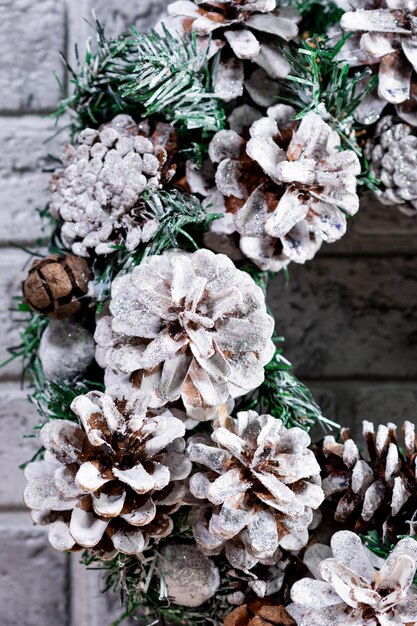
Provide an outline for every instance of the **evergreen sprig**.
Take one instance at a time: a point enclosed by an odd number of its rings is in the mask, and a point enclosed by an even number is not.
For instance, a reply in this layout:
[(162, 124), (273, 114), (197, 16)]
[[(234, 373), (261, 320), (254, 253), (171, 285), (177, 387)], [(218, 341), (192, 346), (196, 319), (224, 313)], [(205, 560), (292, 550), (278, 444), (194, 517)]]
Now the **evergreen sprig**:
[(76, 47), (76, 67), (72, 67), (67, 59), (63, 59), (69, 73), (72, 91), (69, 96), (61, 84), (64, 97), (55, 115), (58, 119), (68, 111), (73, 113), (72, 134), (76, 135), (80, 130), (89, 126), (95, 127), (109, 120), (119, 113), (126, 113), (141, 118), (158, 113), (162, 118), (187, 130), (200, 129), (205, 133), (211, 133), (223, 127), (225, 116), (220, 102), (211, 92), (210, 78), (207, 67), (207, 51), (199, 47), (195, 36), (174, 37), (165, 27), (162, 33), (141, 34), (134, 30), (118, 37), (107, 37), (102, 25), (96, 20), (96, 37), (94, 43), (91, 37), (87, 43), (85, 56), (82, 60)]
[(174, 37), (163, 24), (163, 37), (154, 31), (148, 35), (133, 31), (133, 43), (137, 58), (134, 70), (124, 78), (120, 91), (123, 97), (144, 107), (146, 114), (150, 115), (163, 112), (167, 119), (174, 124), (179, 123), (188, 129), (203, 128), (207, 131), (216, 131), (223, 127), (225, 116), (217, 98), (210, 91), (210, 76), (207, 66), (207, 47), (202, 49), (198, 42), (195, 33), (182, 38)]
[(91, 391), (104, 391), (104, 386), (102, 382), (86, 380), (83, 379), (69, 382), (65, 381), (54, 382), (49, 380), (44, 380), (41, 386), (28, 396), (29, 401), (36, 406), (38, 415), (40, 416), (42, 421), (36, 428), (40, 429), (45, 422), (55, 419), (65, 419), (77, 422), (78, 418), (71, 412), (70, 407), (71, 403), (77, 396), (86, 394)]
[(161, 254), (169, 248), (178, 247), (195, 250), (199, 247), (192, 234), (201, 236), (208, 228), (211, 222), (219, 217), (219, 214), (209, 214), (194, 196), (175, 190), (149, 192), (144, 200), (145, 206), (143, 214), (158, 221), (158, 228), (149, 244), (141, 245), (133, 251), (127, 251), (124, 245), (115, 246), (115, 253), (106, 256), (104, 269), (99, 268), (101, 260), (97, 258), (95, 270), (98, 289), (96, 296), (101, 302), (108, 297), (111, 282), (118, 273), (129, 271), (148, 256)]
[(23, 302), (22, 296), (16, 298), (18, 312), (24, 313), (24, 317), (18, 320), (22, 328), (20, 332), (20, 344), (7, 348), (10, 356), (7, 360), (0, 364), (0, 368), (4, 367), (16, 359), (20, 359), (22, 364), (22, 372), (21, 376), (22, 384), (26, 381), (31, 385), (37, 388), (42, 386), (43, 382), (43, 375), (42, 370), (38, 356), (39, 347), (42, 335), (49, 322), (45, 316), (36, 313), (30, 309), (30, 307)]
[[(337, 423), (325, 417), (308, 388), (294, 375), (293, 368), (290, 362), (284, 358), (280, 349), (276, 349), (275, 355), (271, 361), (265, 368), (265, 379), (259, 388), (244, 398), (236, 410), (255, 410), (259, 413), (267, 413), (278, 419), (282, 420), (284, 426), (288, 428), (298, 426), (308, 431), (318, 424), (323, 430), (327, 430), (340, 427)], [(281, 338), (275, 341), (282, 341)]]
[[(111, 560), (103, 561), (89, 551), (85, 551), (81, 563), (89, 569), (102, 571), (103, 585), (102, 594), (112, 590), (119, 595), (122, 608), (122, 615), (110, 626), (119, 626), (127, 619), (132, 617), (139, 626), (152, 626), (168, 624), (178, 624), (182, 626), (222, 626), (226, 613), (230, 611), (231, 607), (227, 600), (227, 596), (236, 590), (237, 577), (243, 580), (245, 576), (234, 573), (223, 557), (217, 560), (217, 564), (221, 572), (222, 586), (213, 598), (196, 608), (189, 608), (185, 611), (183, 606), (173, 604), (165, 595), (164, 585), (158, 574), (157, 564), (159, 556), (158, 545), (136, 557), (127, 556), (120, 553)], [(172, 541), (173, 535), (168, 538)]]
[(352, 74), (350, 65), (336, 58), (350, 36), (348, 35), (332, 46), (326, 36), (317, 36), (286, 47), (283, 52), (292, 69), (291, 74), (285, 79), (280, 99), (294, 107), (297, 112), (295, 119), (301, 119), (310, 112), (318, 113), (340, 136), (342, 148), (353, 150), (361, 160), (362, 172), (358, 182), (371, 189), (376, 189), (379, 182), (370, 175), (367, 161), (363, 153), (363, 146), (367, 130), (354, 120), (354, 113), (363, 100), (377, 87), (378, 75), (373, 75), (371, 69), (367, 67)]

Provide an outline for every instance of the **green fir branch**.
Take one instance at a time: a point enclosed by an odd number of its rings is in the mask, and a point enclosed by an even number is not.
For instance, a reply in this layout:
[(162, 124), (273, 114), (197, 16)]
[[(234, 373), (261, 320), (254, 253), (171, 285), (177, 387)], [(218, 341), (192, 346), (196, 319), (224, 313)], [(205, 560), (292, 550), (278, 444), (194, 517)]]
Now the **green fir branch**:
[[(265, 380), (256, 390), (244, 398), (238, 406), (236, 410), (255, 410), (259, 413), (267, 413), (282, 421), (287, 428), (298, 426), (310, 432), (315, 425), (320, 425), (324, 431), (335, 428), (339, 428), (338, 424), (326, 418), (307, 387), (294, 375), (292, 365), (283, 356), (281, 350), (277, 349), (271, 362), (265, 368)], [(279, 338), (275, 341), (284, 341)]]
[(118, 37), (107, 37), (102, 25), (96, 20), (96, 37), (94, 43), (91, 37), (87, 43), (85, 56), (82, 60), (76, 48), (76, 66), (72, 67), (64, 57), (64, 62), (70, 75), (71, 94), (67, 95), (61, 84), (64, 97), (55, 115), (59, 119), (65, 112), (72, 112), (74, 118), (71, 128), (74, 135), (87, 126), (96, 127), (120, 113), (130, 114), (137, 118), (158, 114), (162, 118), (187, 130), (200, 129), (205, 135), (223, 128), (225, 116), (221, 103), (210, 90), (207, 51), (199, 47), (195, 36), (174, 37), (163, 27), (163, 34), (153, 32), (145, 35), (134, 31)]
[(49, 322), (45, 316), (36, 313), (30, 309), (30, 307), (23, 302), (22, 296), (16, 298), (18, 304), (17, 311), (24, 313), (24, 317), (17, 320), (22, 326), (20, 333), (20, 343), (7, 349), (11, 357), (0, 364), (0, 368), (5, 367), (16, 359), (20, 359), (22, 364), (22, 372), (21, 377), (22, 385), (26, 381), (32, 386), (37, 388), (42, 386), (43, 382), (43, 375), (38, 356), (39, 347), (42, 335)]
[(41, 428), (45, 422), (55, 419), (65, 419), (77, 422), (78, 418), (71, 412), (70, 407), (72, 402), (77, 396), (86, 394), (91, 391), (104, 391), (104, 386), (102, 382), (92, 381), (88, 380), (64, 381), (55, 382), (48, 380), (44, 380), (41, 386), (28, 396), (29, 401), (36, 406), (37, 412), (41, 419), (41, 423), (37, 425), (37, 429)]
[(127, 251), (124, 245), (115, 246), (115, 252), (105, 257), (105, 267), (100, 268), (101, 259), (96, 259), (96, 264), (94, 268), (98, 290), (96, 296), (101, 303), (108, 297), (111, 283), (117, 274), (130, 271), (148, 256), (161, 254), (169, 248), (178, 248), (195, 250), (199, 247), (194, 237), (202, 235), (209, 227), (210, 223), (221, 216), (217, 214), (208, 214), (195, 197), (177, 190), (149, 192), (144, 198), (145, 208), (143, 215), (158, 221), (158, 228), (151, 241), (147, 244), (143, 244), (133, 251)]
[[(122, 612), (121, 616), (110, 626), (120, 626), (126, 619), (131, 618), (140, 626), (155, 626), (159, 624), (178, 624), (182, 626), (222, 626), (225, 615), (232, 609), (226, 597), (235, 591), (238, 574), (232, 571), (226, 560), (222, 556), (216, 561), (221, 573), (222, 587), (212, 598), (199, 607), (186, 609), (182, 606), (173, 604), (165, 595), (164, 583), (160, 579), (158, 571), (159, 545), (153, 547), (137, 557), (126, 556), (120, 553), (109, 561), (103, 561), (88, 551), (84, 552), (81, 563), (89, 569), (101, 571), (103, 580), (102, 593), (113, 591), (119, 595)], [(245, 574), (241, 573), (240, 580), (246, 580)], [(172, 541), (172, 534), (168, 540)]]
[(122, 96), (144, 107), (147, 116), (163, 112), (166, 118), (174, 124), (179, 124), (187, 129), (200, 128), (215, 132), (224, 126), (224, 112), (217, 97), (210, 93), (210, 77), (207, 66), (207, 46), (202, 50), (194, 33), (183, 38), (174, 37), (163, 24), (163, 37), (154, 31), (150, 34), (142, 34), (133, 30), (133, 42), (137, 57), (135, 68), (129, 75), (123, 78), (120, 91)]
[(291, 73), (285, 81), (280, 96), (281, 100), (294, 107), (297, 112), (295, 119), (301, 119), (312, 111), (318, 114), (340, 135), (342, 149), (352, 149), (362, 161), (362, 172), (359, 182), (371, 189), (375, 189), (378, 183), (370, 174), (363, 152), (366, 128), (357, 123), (354, 118), (355, 111), (361, 103), (376, 87), (378, 78), (369, 67), (352, 73), (348, 63), (340, 62), (337, 57), (350, 35), (346, 35), (336, 45), (330, 46), (328, 39), (323, 36), (316, 36), (300, 43), (287, 46), (283, 52), (292, 69)]

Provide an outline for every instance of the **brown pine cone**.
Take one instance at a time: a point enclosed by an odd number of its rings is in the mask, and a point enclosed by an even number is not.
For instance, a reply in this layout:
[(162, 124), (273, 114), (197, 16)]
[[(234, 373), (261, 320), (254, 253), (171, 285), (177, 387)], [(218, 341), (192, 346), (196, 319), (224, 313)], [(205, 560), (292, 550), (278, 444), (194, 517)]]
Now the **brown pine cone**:
[(22, 284), (24, 302), (37, 312), (55, 319), (63, 319), (72, 317), (80, 311), (87, 300), (88, 284), (92, 277), (88, 264), (84, 259), (71, 255), (65, 256), (51, 255), (40, 260), (34, 261), (27, 277)]
[(249, 603), (236, 608), (224, 618), (224, 626), (267, 626), (271, 625), (278, 626), (295, 626), (296, 623), (287, 612), (284, 606), (275, 604), (270, 600), (257, 599)]
[(412, 532), (417, 524), (417, 442), (414, 425), (406, 420), (403, 425), (403, 447), (398, 444), (395, 424), (380, 425), (376, 432), (372, 423), (363, 421), (363, 433), (368, 455), (361, 455), (348, 429), (342, 429), (340, 444), (331, 436), (325, 438), (322, 451), (324, 458), (321, 464), (324, 470), (323, 490), (330, 505), (336, 522), (360, 532), (376, 529), (381, 532), (393, 543), (398, 542), (398, 536)]

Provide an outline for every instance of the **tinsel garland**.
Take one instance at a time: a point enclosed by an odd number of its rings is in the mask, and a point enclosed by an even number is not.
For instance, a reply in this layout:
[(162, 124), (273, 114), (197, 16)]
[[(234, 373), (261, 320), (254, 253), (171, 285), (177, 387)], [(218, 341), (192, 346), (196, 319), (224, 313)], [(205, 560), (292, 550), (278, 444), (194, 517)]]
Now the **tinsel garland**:
[[(163, 624), (247, 626), (417, 625), (417, 598), (413, 586), (417, 563), (416, 529), (417, 445), (414, 424), (405, 422), (403, 441), (397, 439), (394, 425), (364, 426), (369, 455), (360, 453), (347, 431), (324, 416), (307, 388), (296, 378), (279, 345), (282, 340), (266, 305), (267, 280), (278, 270), (290, 272), (292, 263), (310, 262), (321, 247), (344, 236), (359, 207), (359, 194), (370, 189), (386, 204), (396, 202), (407, 216), (416, 215), (415, 166), (417, 2), (407, 0), (223, 0), (177, 0), (168, 6), (167, 15), (150, 35), (133, 31), (116, 38), (108, 36), (98, 21), (96, 41), (87, 43), (85, 58), (70, 68), (72, 88), (55, 115), (71, 114), (71, 138), (50, 181), (50, 204), (41, 212), (52, 231), (48, 254), (35, 260), (25, 281), (19, 309), (27, 315), (19, 346), (10, 349), (11, 358), (22, 358), (22, 372), (40, 416), (38, 453), (24, 466), (28, 483), (24, 495), (34, 522), (48, 527), (49, 542), (56, 550), (78, 552), (84, 565), (102, 570), (105, 590), (116, 589), (121, 593), (123, 618), (133, 616), (144, 626)], [(351, 528), (369, 533), (360, 538)]]

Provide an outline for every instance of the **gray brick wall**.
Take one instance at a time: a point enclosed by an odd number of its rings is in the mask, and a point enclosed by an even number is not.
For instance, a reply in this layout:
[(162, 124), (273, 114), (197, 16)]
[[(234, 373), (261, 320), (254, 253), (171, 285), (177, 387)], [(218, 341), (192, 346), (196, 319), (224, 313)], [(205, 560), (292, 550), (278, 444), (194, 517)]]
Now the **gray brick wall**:
[[(331, 418), (337, 419), (359, 431), (361, 418), (383, 421), (417, 417), (417, 271), (417, 221), (402, 216), (396, 209), (384, 208), (371, 199), (364, 199), (359, 216), (352, 221), (348, 234), (341, 243), (329, 247), (309, 266), (291, 268), (289, 284), (285, 284), (283, 275), (277, 276), (270, 288), (270, 302), (277, 320), (277, 331), (286, 337), (286, 354), (297, 366), (298, 373), (314, 390)], [(74, 41), (83, 42), (88, 33), (88, 26), (83, 18), (90, 18), (92, 7), (111, 30), (121, 31), (134, 22), (141, 29), (149, 27), (166, 4), (165, 0), (43, 0), (0, 0), (0, 362), (6, 357), (6, 347), (17, 342), (18, 325), (11, 314), (12, 297), (18, 290), (27, 256), (13, 245), (30, 245), (42, 234), (34, 209), (44, 205), (47, 175), (41, 172), (49, 153), (57, 152), (63, 136), (45, 144), (54, 126), (43, 114), (53, 110), (60, 98), (54, 74), (66, 81), (57, 52), (65, 50), (71, 58)], [(0, 626), (106, 626), (114, 619), (117, 601), (100, 595), (98, 576), (79, 567), (77, 559), (54, 553), (48, 548), (43, 530), (32, 526), (22, 503), (23, 476), (17, 466), (32, 455), (35, 445), (32, 439), (22, 439), (22, 433), (30, 431), (37, 419), (33, 407), (26, 403), (24, 391), (20, 389), (18, 364), (0, 371), (0, 600)]]

